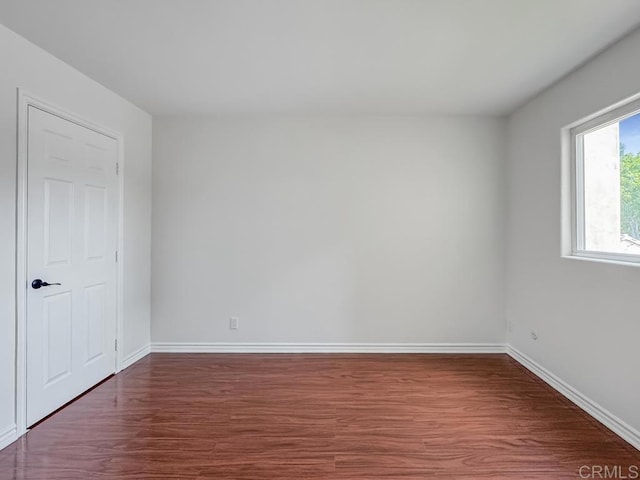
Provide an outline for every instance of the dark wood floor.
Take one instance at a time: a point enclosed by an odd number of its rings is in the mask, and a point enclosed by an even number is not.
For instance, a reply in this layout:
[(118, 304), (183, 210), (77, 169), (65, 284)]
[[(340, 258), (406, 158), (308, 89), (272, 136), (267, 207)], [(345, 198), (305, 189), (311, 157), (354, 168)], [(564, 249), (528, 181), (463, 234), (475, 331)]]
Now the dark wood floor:
[(191, 479), (330, 479), (335, 480), (358, 479), (542, 479), (546, 480), (579, 479), (579, 467), (593, 465), (630, 467), (640, 465), (640, 453), (589, 417), (505, 355), (201, 355), (153, 354), (111, 379), (34, 428), (23, 438), (0, 452), (0, 479)]

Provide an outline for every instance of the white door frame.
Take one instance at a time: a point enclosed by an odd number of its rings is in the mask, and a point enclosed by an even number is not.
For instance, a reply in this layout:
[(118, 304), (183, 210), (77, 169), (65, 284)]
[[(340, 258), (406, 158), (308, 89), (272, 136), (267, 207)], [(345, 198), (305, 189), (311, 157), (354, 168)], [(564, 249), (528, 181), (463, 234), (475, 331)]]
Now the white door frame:
[(115, 357), (114, 373), (121, 369), (122, 361), (122, 352), (123, 313), (122, 309), (123, 287), (123, 235), (124, 151), (124, 140), (123, 135), (94, 123), (43, 100), (19, 87), (18, 96), (17, 181), (16, 216), (17, 220), (16, 249), (16, 352), (15, 401), (17, 436), (23, 435), (27, 431), (26, 408), (27, 396), (26, 387), (27, 383), (26, 372), (27, 355), (26, 332), (26, 287), (28, 283), (27, 274), (27, 228), (28, 128), (28, 108), (32, 106), (51, 114), (114, 139), (118, 144), (118, 165), (119, 171), (117, 187), (117, 226), (118, 238), (117, 242), (118, 256), (116, 279), (116, 341), (118, 346)]

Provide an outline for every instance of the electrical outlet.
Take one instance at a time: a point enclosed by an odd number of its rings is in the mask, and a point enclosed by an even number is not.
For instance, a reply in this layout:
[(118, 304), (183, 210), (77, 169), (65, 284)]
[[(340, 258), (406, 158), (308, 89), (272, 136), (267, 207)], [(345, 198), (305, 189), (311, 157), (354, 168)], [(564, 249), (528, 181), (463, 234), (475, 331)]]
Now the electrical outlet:
[(237, 317), (230, 317), (229, 322), (229, 329), (236, 330), (239, 328), (239, 318)]
[(538, 337), (535, 331), (531, 331), (530, 335), (533, 340), (537, 340), (538, 338)]

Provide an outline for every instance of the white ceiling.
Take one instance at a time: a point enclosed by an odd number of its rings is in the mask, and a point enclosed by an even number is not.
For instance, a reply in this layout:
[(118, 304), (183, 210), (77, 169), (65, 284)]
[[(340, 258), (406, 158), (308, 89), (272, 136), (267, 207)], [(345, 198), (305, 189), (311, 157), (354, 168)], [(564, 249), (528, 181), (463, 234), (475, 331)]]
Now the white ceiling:
[(0, 22), (153, 114), (251, 114), (274, 113), (320, 114), (502, 114), (510, 111), (640, 23), (640, 0), (631, 0), (0, 0)]

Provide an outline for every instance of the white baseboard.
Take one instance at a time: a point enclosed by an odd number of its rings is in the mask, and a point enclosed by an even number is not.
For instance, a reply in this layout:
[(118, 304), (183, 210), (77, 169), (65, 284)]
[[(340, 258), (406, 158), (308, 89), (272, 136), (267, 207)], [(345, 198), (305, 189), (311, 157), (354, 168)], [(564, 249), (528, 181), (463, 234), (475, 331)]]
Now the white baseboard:
[(6, 447), (18, 439), (17, 430), (16, 425), (14, 424), (9, 427), (3, 431), (0, 431), (0, 451)]
[(511, 346), (507, 346), (507, 353), (519, 363), (586, 412), (640, 451), (640, 432), (617, 417), (600, 405), (593, 401), (558, 377), (527, 356)]
[(158, 342), (151, 345), (151, 352), (164, 353), (448, 353), (506, 353), (506, 348), (504, 344), (464, 343), (196, 343)]
[(120, 371), (121, 371), (127, 368), (143, 358), (151, 352), (151, 346), (152, 345), (148, 344), (130, 354), (122, 360), (120, 367)]

